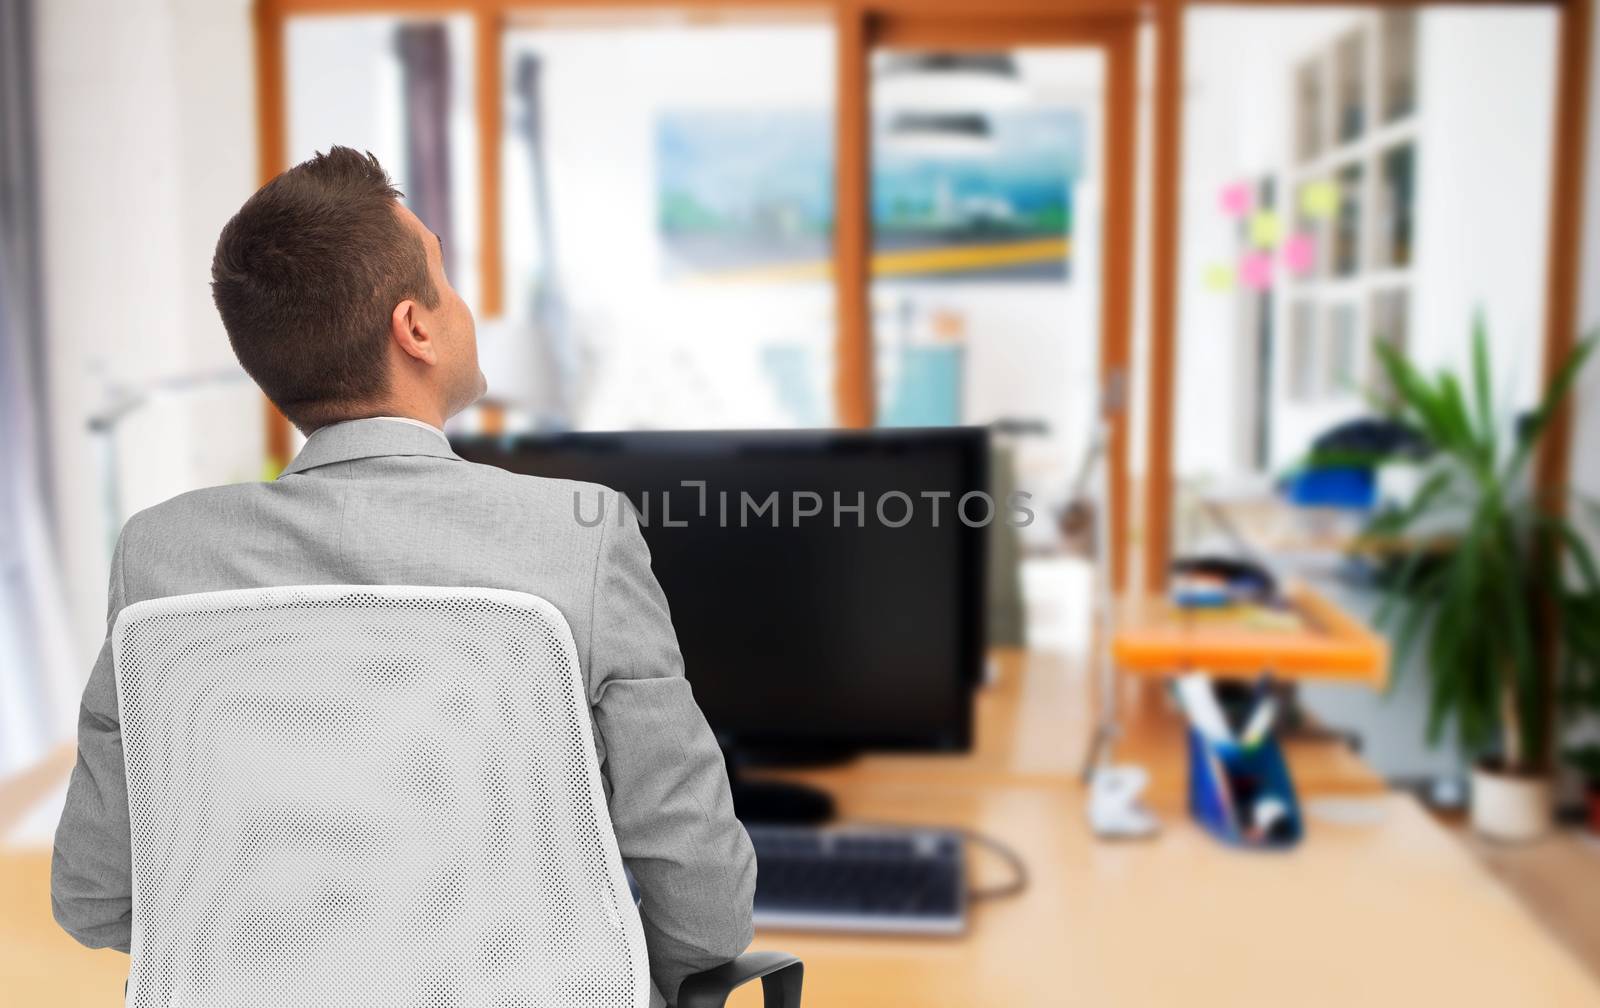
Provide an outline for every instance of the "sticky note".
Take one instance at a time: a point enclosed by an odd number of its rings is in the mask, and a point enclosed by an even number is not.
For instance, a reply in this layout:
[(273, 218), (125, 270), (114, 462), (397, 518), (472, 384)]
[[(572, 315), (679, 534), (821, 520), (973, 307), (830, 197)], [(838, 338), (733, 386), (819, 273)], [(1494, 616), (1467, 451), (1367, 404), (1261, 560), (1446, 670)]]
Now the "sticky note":
[(1315, 263), (1315, 242), (1311, 234), (1297, 233), (1289, 236), (1284, 242), (1281, 249), (1284, 265), (1291, 273), (1302, 276), (1311, 272)]
[(1231, 265), (1223, 263), (1216, 263), (1208, 266), (1205, 271), (1204, 282), (1207, 289), (1216, 292), (1225, 292), (1233, 288), (1234, 282), (1234, 270)]
[(1241, 258), (1239, 269), (1239, 279), (1244, 286), (1255, 291), (1263, 291), (1270, 287), (1272, 280), (1272, 257), (1269, 252), (1249, 252)]
[(1249, 185), (1243, 182), (1235, 182), (1225, 186), (1220, 190), (1219, 201), (1223, 213), (1232, 217), (1243, 217), (1249, 212), (1251, 205), (1251, 195)]
[(1317, 181), (1302, 186), (1299, 192), (1299, 205), (1303, 214), (1314, 219), (1329, 219), (1336, 213), (1339, 201), (1339, 193), (1337, 185), (1330, 181)]
[(1281, 231), (1278, 215), (1272, 211), (1262, 210), (1252, 215), (1249, 222), (1249, 242), (1257, 248), (1271, 248), (1278, 243)]

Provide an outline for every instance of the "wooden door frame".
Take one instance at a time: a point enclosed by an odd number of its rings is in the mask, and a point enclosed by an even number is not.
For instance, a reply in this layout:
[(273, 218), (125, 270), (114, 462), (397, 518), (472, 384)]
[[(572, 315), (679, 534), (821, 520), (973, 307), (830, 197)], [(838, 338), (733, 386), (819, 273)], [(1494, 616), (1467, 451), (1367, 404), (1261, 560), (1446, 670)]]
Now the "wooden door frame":
[[(1184, 45), (1184, 18), (1190, 8), (1239, 3), (1235, 0), (1155, 0), (1156, 46), (1153, 133), (1150, 348), (1148, 376), (1149, 417), (1143, 517), (1142, 588), (1157, 592), (1165, 585), (1171, 556), (1173, 480), (1172, 436), (1180, 281), (1179, 262)], [(1584, 171), (1590, 72), (1593, 0), (1496, 0), (1497, 5), (1553, 9), (1558, 13), (1557, 65), (1551, 187), (1549, 197), (1542, 372), (1547, 384), (1577, 342), (1579, 277), (1581, 268)], [(1571, 402), (1555, 415), (1538, 451), (1536, 487), (1558, 505), (1565, 495), (1571, 442)], [(1287, 10), (1351, 4), (1330, 0), (1245, 0), (1252, 7)], [(1383, 8), (1461, 6), (1464, 0), (1365, 0), (1356, 6)]]

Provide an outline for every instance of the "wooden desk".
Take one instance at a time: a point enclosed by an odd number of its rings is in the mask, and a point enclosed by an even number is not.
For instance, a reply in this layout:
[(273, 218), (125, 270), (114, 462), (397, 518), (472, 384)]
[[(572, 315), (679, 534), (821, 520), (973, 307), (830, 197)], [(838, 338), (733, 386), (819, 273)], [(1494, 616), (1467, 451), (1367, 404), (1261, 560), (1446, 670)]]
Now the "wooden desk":
[[(996, 652), (991, 661), (992, 680), (977, 695), (974, 751), (957, 755), (889, 754), (867, 756), (842, 766), (814, 770), (771, 772), (769, 776), (812, 783), (844, 798), (859, 789), (906, 788), (941, 794), (953, 788), (1027, 785), (1069, 789), (1077, 801), (1078, 779), (1097, 709), (1082, 663), (1060, 656), (1009, 649)], [(1119, 758), (1145, 765), (1152, 773), (1151, 803), (1164, 812), (1183, 814), (1187, 760), (1178, 714), (1142, 682), (1124, 683), (1122, 734), (1115, 747)], [(1384, 791), (1383, 782), (1345, 746), (1333, 740), (1294, 740), (1284, 746), (1293, 773), (1302, 791), (1325, 795), (1374, 795)]]
[[(1301, 1005), (1595, 1005), (1600, 988), (1469, 855), (1407, 798), (1385, 794), (1371, 771), (1333, 742), (1291, 744), (1286, 749), (1304, 795), (1357, 795), (1380, 823), (1336, 826), (1311, 815), (1306, 843), (1290, 854), (1256, 855), (1227, 850), (1186, 824), (1182, 814), (1183, 757), (1175, 722), (1158, 706), (1145, 704), (1129, 717), (1119, 754), (1150, 766), (1166, 832), (1153, 842), (1100, 844), (1088, 834), (1076, 772), (1090, 726), (1089, 690), (1078, 663), (1011, 652), (997, 661), (998, 679), (980, 695), (976, 751), (950, 757), (872, 756), (841, 767), (783, 774), (831, 788), (846, 818), (968, 826), (1005, 841), (1027, 861), (1032, 883), (1022, 895), (975, 906), (968, 935), (957, 938), (864, 937), (762, 932), (755, 947), (788, 949), (806, 958), (806, 1003), (813, 1008), (1034, 1006)], [(8, 1005), (111, 1006), (119, 997), (127, 960), (119, 954), (82, 950), (54, 926), (48, 909), (48, 852), (12, 850), (0, 853), (0, 988)], [(1005, 870), (977, 852), (972, 866), (979, 885), (999, 880)], [(753, 988), (734, 1002), (748, 1008), (760, 1003)]]
[[(1318, 818), (1313, 800), (1306, 842), (1287, 854), (1250, 854), (1224, 848), (1189, 824), (1183, 814), (1185, 757), (1176, 716), (1149, 702), (1128, 705), (1118, 757), (1142, 763), (1153, 772), (1152, 801), (1165, 820), (1164, 833), (1152, 842), (1100, 843), (1089, 834), (1077, 772), (1091, 723), (1090, 691), (1079, 666), (1059, 658), (1012, 653), (999, 656), (999, 679), (980, 695), (976, 751), (952, 757), (871, 756), (842, 767), (777, 775), (826, 787), (836, 796), (844, 819), (964, 825), (1004, 841), (1026, 860), (1032, 880), (1022, 895), (975, 906), (968, 935), (958, 938), (888, 938), (761, 931), (756, 947), (783, 948), (805, 958), (808, 1002), (820, 1006), (1203, 1005), (1503, 1004), (1588, 1005), (1600, 1004), (1600, 988), (1477, 863), (1410, 798), (1385, 792), (1381, 781), (1343, 746), (1330, 741), (1288, 742), (1285, 748), (1303, 798), (1354, 799), (1371, 824), (1336, 825)], [(1005, 870), (977, 851), (972, 865), (980, 886), (1003, 879)]]

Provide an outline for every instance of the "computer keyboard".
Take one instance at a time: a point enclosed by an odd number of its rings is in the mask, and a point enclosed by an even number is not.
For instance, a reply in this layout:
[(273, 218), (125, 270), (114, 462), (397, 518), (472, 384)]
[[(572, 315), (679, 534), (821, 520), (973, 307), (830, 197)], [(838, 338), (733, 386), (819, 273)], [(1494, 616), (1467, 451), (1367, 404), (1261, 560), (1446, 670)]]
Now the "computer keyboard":
[(966, 892), (961, 836), (945, 830), (848, 827), (817, 828), (746, 824), (759, 864), (753, 919), (758, 927), (819, 930), (957, 934), (965, 928)]

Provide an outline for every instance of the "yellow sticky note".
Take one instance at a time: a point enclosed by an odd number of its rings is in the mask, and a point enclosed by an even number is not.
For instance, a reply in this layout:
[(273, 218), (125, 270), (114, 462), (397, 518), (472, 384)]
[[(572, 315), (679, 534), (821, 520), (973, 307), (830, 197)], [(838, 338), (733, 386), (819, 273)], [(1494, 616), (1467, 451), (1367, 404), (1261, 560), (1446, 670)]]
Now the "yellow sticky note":
[(1314, 219), (1327, 219), (1333, 217), (1337, 210), (1339, 199), (1338, 187), (1332, 181), (1317, 181), (1302, 186), (1299, 193), (1299, 203), (1301, 211), (1307, 216)]
[(1218, 263), (1207, 266), (1204, 276), (1204, 282), (1207, 289), (1216, 292), (1225, 292), (1232, 289), (1234, 281), (1234, 270), (1230, 265)]
[(1271, 211), (1259, 211), (1251, 216), (1249, 224), (1249, 236), (1251, 244), (1258, 248), (1269, 248), (1275, 246), (1279, 240), (1281, 229), (1278, 215)]

